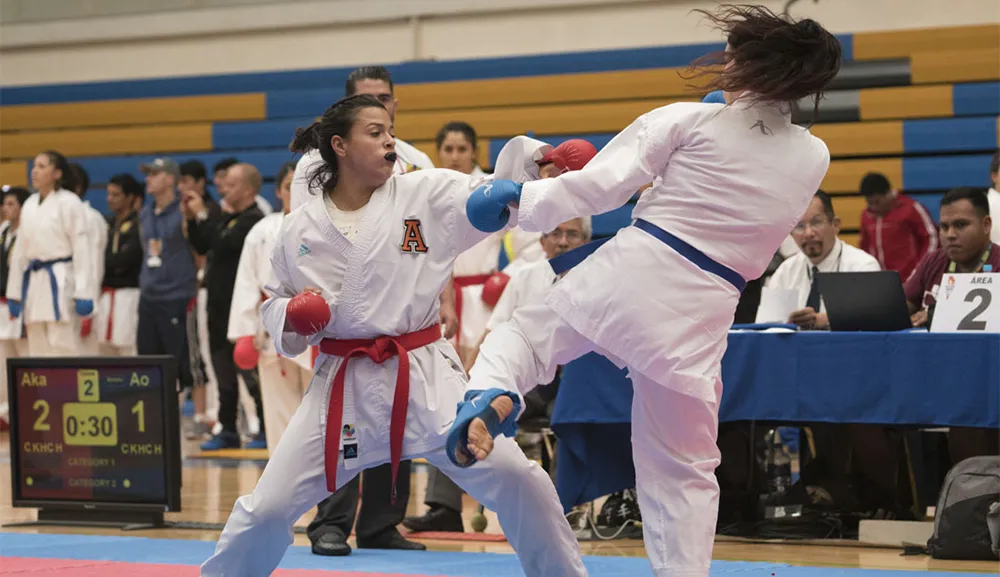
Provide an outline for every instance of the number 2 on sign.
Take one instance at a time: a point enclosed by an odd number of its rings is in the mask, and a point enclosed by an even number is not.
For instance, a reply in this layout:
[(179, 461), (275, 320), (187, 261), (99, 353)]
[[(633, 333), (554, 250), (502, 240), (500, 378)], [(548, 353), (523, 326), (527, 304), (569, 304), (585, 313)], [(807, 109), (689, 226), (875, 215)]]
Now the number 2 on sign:
[(958, 323), (958, 330), (981, 331), (986, 330), (986, 321), (976, 319), (989, 308), (992, 299), (992, 295), (989, 290), (982, 288), (978, 288), (970, 291), (963, 301), (968, 302), (978, 299), (979, 301), (975, 308)]
[(38, 431), (50, 431), (51, 427), (46, 421), (50, 411), (48, 402), (40, 399), (35, 401), (32, 407), (34, 411), (41, 411), (33, 426), (33, 430)]
[(144, 411), (144, 400), (140, 400), (132, 407), (131, 412), (132, 414), (137, 415), (138, 423), (138, 430), (140, 433), (145, 432)]

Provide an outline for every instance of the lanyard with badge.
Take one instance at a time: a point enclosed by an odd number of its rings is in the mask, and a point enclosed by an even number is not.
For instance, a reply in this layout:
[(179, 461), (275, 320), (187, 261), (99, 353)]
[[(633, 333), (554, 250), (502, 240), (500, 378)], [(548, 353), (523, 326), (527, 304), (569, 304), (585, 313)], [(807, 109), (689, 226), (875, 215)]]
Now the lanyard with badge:
[[(977, 273), (981, 272), (988, 273), (993, 272), (993, 266), (987, 262), (991, 253), (991, 248), (988, 248), (982, 255), (977, 269), (971, 272)], [(950, 261), (947, 271), (950, 273), (956, 273), (957, 265), (954, 261)]]
[(158, 215), (154, 208), (152, 221), (153, 237), (149, 239), (147, 265), (150, 268), (157, 268), (163, 265), (161, 257), (163, 240), (159, 224), (160, 218), (167, 218), (161, 213)]

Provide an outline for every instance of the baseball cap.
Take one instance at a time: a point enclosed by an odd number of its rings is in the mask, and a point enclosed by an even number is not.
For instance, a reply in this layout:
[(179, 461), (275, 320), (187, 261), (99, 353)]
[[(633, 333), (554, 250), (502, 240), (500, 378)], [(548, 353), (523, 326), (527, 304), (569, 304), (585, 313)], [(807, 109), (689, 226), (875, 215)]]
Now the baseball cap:
[(596, 147), (588, 141), (581, 139), (570, 139), (549, 151), (536, 163), (540, 166), (552, 162), (561, 172), (581, 170), (597, 153)]
[(180, 168), (177, 162), (170, 158), (164, 157), (160, 157), (149, 163), (142, 164), (140, 167), (141, 171), (145, 174), (156, 172), (167, 172), (179, 178), (180, 174)]

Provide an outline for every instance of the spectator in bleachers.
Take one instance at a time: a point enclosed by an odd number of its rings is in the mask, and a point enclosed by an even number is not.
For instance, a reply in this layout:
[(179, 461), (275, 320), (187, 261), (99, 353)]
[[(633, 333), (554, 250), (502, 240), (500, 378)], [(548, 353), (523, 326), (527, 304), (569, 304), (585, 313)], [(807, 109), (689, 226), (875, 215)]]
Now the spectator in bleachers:
[[(982, 188), (960, 187), (947, 192), (941, 200), (940, 228), (943, 248), (925, 256), (903, 287), (913, 319), (914, 326), (929, 326), (933, 318), (933, 311), (943, 278), (946, 273), (1000, 273), (1000, 245), (991, 241), (992, 218), (986, 193)], [(1000, 454), (1000, 440), (995, 429), (952, 427), (948, 433), (949, 452), (953, 464), (972, 456)]]
[(860, 241), (861, 249), (875, 257), (883, 269), (898, 271), (901, 279), (906, 280), (923, 256), (938, 249), (937, 232), (934, 223), (926, 209), (919, 203), (893, 189), (888, 179), (880, 173), (867, 173), (860, 183), (860, 193), (866, 197), (867, 209), (862, 215)]
[[(425, 545), (404, 539), (396, 527), (404, 518), (410, 494), (410, 483), (399, 482), (396, 504), (391, 504), (385, 495), (393, 482), (390, 463), (378, 467), (367, 469), (320, 503), (317, 515), (307, 529), (314, 555), (342, 556), (351, 554), (351, 548), (346, 542), (357, 517), (356, 532), (359, 540), (365, 548), (426, 550)], [(345, 84), (345, 95), (369, 94), (379, 100), (386, 108), (393, 122), (398, 103), (394, 95), (394, 86), (389, 72), (384, 66), (365, 66), (350, 72)], [(323, 161), (318, 150), (312, 150), (304, 155), (297, 163), (291, 187), (291, 210), (298, 208), (320, 193), (320, 189), (310, 190), (309, 178), (316, 167), (321, 166)], [(395, 151), (398, 155), (393, 172), (400, 174), (427, 168), (434, 168), (432, 161), (423, 153), (399, 138), (395, 138)], [(441, 321), (446, 327), (445, 336), (450, 339), (457, 330), (457, 319), (452, 291), (446, 290), (441, 295)], [(330, 210), (342, 221), (337, 223), (339, 230), (347, 230), (362, 211), (346, 212), (331, 206)], [(411, 461), (401, 461), (398, 468), (398, 479), (410, 479)], [(359, 513), (358, 502), (361, 477), (364, 477), (363, 504)]]
[(75, 324), (77, 317), (91, 315), (98, 290), (93, 268), (94, 263), (93, 246), (87, 225), (87, 215), (77, 194), (75, 178), (68, 162), (62, 154), (49, 150), (36, 156), (31, 169), (31, 183), (37, 193), (29, 197), (22, 207), (18, 239), (12, 252), (7, 289), (9, 311), (14, 317), (23, 316), (31, 356), (76, 356), (80, 348), (79, 328)]
[[(75, 177), (76, 183), (75, 191), (83, 203), (86, 216), (87, 233), (90, 242), (93, 259), (91, 270), (95, 276), (94, 281), (94, 286), (100, 287), (104, 277), (105, 267), (104, 255), (108, 240), (108, 224), (104, 214), (92, 207), (86, 197), (90, 184), (90, 177), (84, 167), (76, 162), (70, 165)], [(100, 342), (98, 336), (93, 330), (94, 315), (100, 311), (96, 309), (90, 316), (78, 317), (74, 322), (79, 329), (80, 341), (80, 354), (90, 356), (96, 356), (100, 354)], [(99, 303), (100, 297), (98, 293), (94, 301)]]
[[(213, 168), (214, 175), (213, 181), (220, 196), (223, 207), (226, 201), (223, 193), (224, 189), (222, 183), (229, 168), (241, 162), (236, 157), (228, 157), (217, 162)], [(273, 208), (269, 202), (258, 194), (254, 199), (257, 206), (265, 216), (273, 213)]]
[(159, 158), (140, 167), (146, 176), (146, 191), (154, 201), (144, 206), (139, 216), (141, 240), (145, 255), (139, 277), (140, 294), (136, 346), (139, 355), (169, 354), (176, 359), (181, 390), (192, 390), (194, 383), (186, 326), (188, 308), (197, 294), (197, 271), (193, 254), (185, 237), (180, 201), (175, 190), (180, 176), (179, 165), (171, 158)]
[(780, 264), (766, 285), (770, 287), (796, 290), (799, 294), (799, 309), (792, 313), (787, 322), (795, 324), (804, 329), (824, 329), (829, 327), (829, 321), (818, 288), (817, 273), (877, 271), (881, 269), (878, 262), (869, 254), (845, 243), (839, 239), (841, 221), (835, 214), (831, 197), (820, 189), (815, 194), (806, 212), (793, 230), (791, 235), (801, 250), (785, 260)]
[(240, 255), (248, 232), (264, 216), (255, 202), (263, 181), (259, 172), (253, 165), (239, 163), (229, 167), (221, 184), (225, 202), (221, 216), (213, 218), (204, 203), (202, 195), (190, 190), (183, 199), (182, 210), (187, 220), (188, 236), (192, 247), (201, 255), (208, 256), (204, 277), (208, 295), (207, 305), (209, 342), (212, 364), (218, 383), (220, 432), (201, 446), (202, 450), (215, 450), (240, 447), (241, 443), (236, 423), (239, 403), (239, 377), (243, 378), (244, 383), (256, 404), (258, 418), (261, 424), (259, 432), (246, 448), (266, 448), (266, 434), (263, 419), (263, 406), (260, 398), (259, 379), (255, 370), (241, 370), (236, 367), (233, 357), (234, 345), (228, 338), (229, 316)]
[(940, 229), (943, 247), (925, 256), (905, 283), (904, 288), (914, 326), (926, 326), (932, 319), (938, 292), (944, 273), (1000, 272), (1000, 249), (990, 238), (992, 223), (987, 197), (983, 189), (971, 187), (961, 187), (949, 191), (941, 199)]
[[(540, 299), (546, 290), (557, 278), (547, 260), (564, 253), (589, 241), (591, 236), (591, 218), (576, 218), (564, 223), (551, 232), (540, 236), (540, 243), (546, 260), (533, 262), (513, 274), (505, 289), (493, 308), (485, 330), (477, 341), (466, 366), (471, 368), (479, 349), (491, 329), (511, 319), (514, 310)], [(436, 468), (431, 467), (428, 474), (425, 504), (430, 508), (425, 515), (418, 517), (409, 517), (403, 520), (404, 526), (415, 532), (433, 531), (462, 532), (464, 528), (461, 515), (463, 490)], [(558, 374), (554, 383), (536, 388), (524, 396), (525, 410), (520, 419), (533, 419), (539, 417), (550, 417), (558, 386)]]
[[(195, 253), (195, 261), (198, 272), (198, 288), (195, 306), (189, 307), (186, 324), (189, 346), (189, 354), (194, 376), (194, 386), (191, 392), (191, 399), (194, 406), (194, 414), (191, 422), (185, 422), (185, 437), (190, 440), (203, 439), (211, 434), (214, 423), (213, 418), (208, 414), (217, 412), (217, 399), (218, 395), (217, 380), (210, 363), (211, 353), (208, 343), (207, 294), (204, 284), (204, 277), (206, 258)], [(203, 163), (198, 160), (189, 160), (180, 165), (181, 178), (178, 184), (178, 190), (182, 199), (188, 194), (196, 194), (202, 197), (205, 206), (211, 218), (221, 217), (221, 207), (208, 190), (207, 172)], [(234, 158), (219, 162), (227, 168), (237, 162)], [(224, 178), (225, 170), (219, 169), (218, 173)], [(187, 236), (187, 223), (185, 219), (184, 228)]]
[(108, 241), (104, 253), (104, 272), (101, 301), (98, 307), (97, 323), (94, 330), (101, 345), (101, 354), (105, 356), (132, 356), (136, 355), (137, 323), (140, 295), (139, 280), (144, 254), (140, 233), (139, 216), (135, 209), (136, 199), (143, 196), (142, 185), (129, 174), (119, 174), (111, 177), (107, 185), (107, 204), (111, 215), (106, 219)]
[(3, 221), (0, 225), (0, 430), (4, 430), (9, 422), (6, 358), (29, 356), (27, 341), (24, 337), (24, 329), (21, 319), (12, 317), (7, 309), (6, 287), (9, 275), (9, 262), (10, 252), (16, 241), (20, 220), (21, 208), (32, 193), (25, 188), (4, 186), (2, 190), (2, 211)]
[(991, 237), (992, 242), (1000, 244), (1000, 189), (1000, 158), (1000, 149), (993, 154), (990, 165), (990, 177), (992, 185), (988, 192), (988, 198), (990, 213), (993, 218)]

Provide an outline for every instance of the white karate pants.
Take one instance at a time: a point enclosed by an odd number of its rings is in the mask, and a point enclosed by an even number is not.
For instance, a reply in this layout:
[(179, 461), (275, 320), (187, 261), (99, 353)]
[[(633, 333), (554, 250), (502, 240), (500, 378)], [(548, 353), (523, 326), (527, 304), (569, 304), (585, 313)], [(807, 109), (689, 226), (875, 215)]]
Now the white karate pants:
[(104, 342), (106, 343), (100, 343), (99, 350), (99, 355), (109, 357), (132, 357), (137, 356), (137, 349), (136, 344), (125, 346), (120, 346)]
[[(327, 386), (314, 386), (309, 389), (270, 459), (252, 494), (240, 497), (235, 505), (213, 555), (201, 567), (202, 577), (265, 577), (272, 573), (293, 541), (293, 524), (303, 514), (327, 496), (324, 462), (324, 428), (319, 424), (326, 411)], [(527, 459), (511, 438), (497, 438), (494, 451), (485, 461), (464, 469), (453, 466), (442, 449), (423, 455), (404, 455), (405, 459), (424, 457), (450, 477), (472, 497), (497, 513), (504, 532), (517, 554), (527, 577), (578, 577), (586, 575), (576, 538), (564, 516), (553, 485), (548, 476), (536, 463)], [(344, 486), (360, 471), (346, 471), (342, 459), (337, 474), (338, 486)]]
[(265, 425), (269, 455), (273, 453), (303, 398), (312, 376), (311, 372), (291, 359), (279, 356), (273, 353), (261, 353), (258, 364)]
[(80, 356), (80, 344), (79, 329), (74, 321), (45, 321), (28, 323), (25, 326), (26, 335), (30, 356), (39, 357)]
[[(640, 509), (642, 514), (645, 547), (656, 577), (708, 577), (718, 513), (719, 487), (714, 471), (722, 459), (717, 445), (718, 405), (680, 393), (631, 369), (628, 374), (634, 385), (632, 416), (632, 442)], [(599, 348), (564, 321), (550, 308), (543, 304), (516, 309), (512, 319), (489, 334), (470, 373), (469, 389), (500, 388), (510, 390), (515, 386), (523, 394), (540, 382), (551, 380), (557, 366)], [(716, 392), (716, 399), (721, 398), (722, 386), (718, 368), (710, 375), (697, 374), (692, 368), (704, 364), (705, 359), (684, 359), (670, 377), (705, 380)]]
[(10, 358), (24, 357), (29, 356), (29, 351), (26, 339), (18, 339), (16, 340), (0, 340), (0, 419), (10, 422), (8, 400), (8, 378), (7, 373), (6, 360)]

